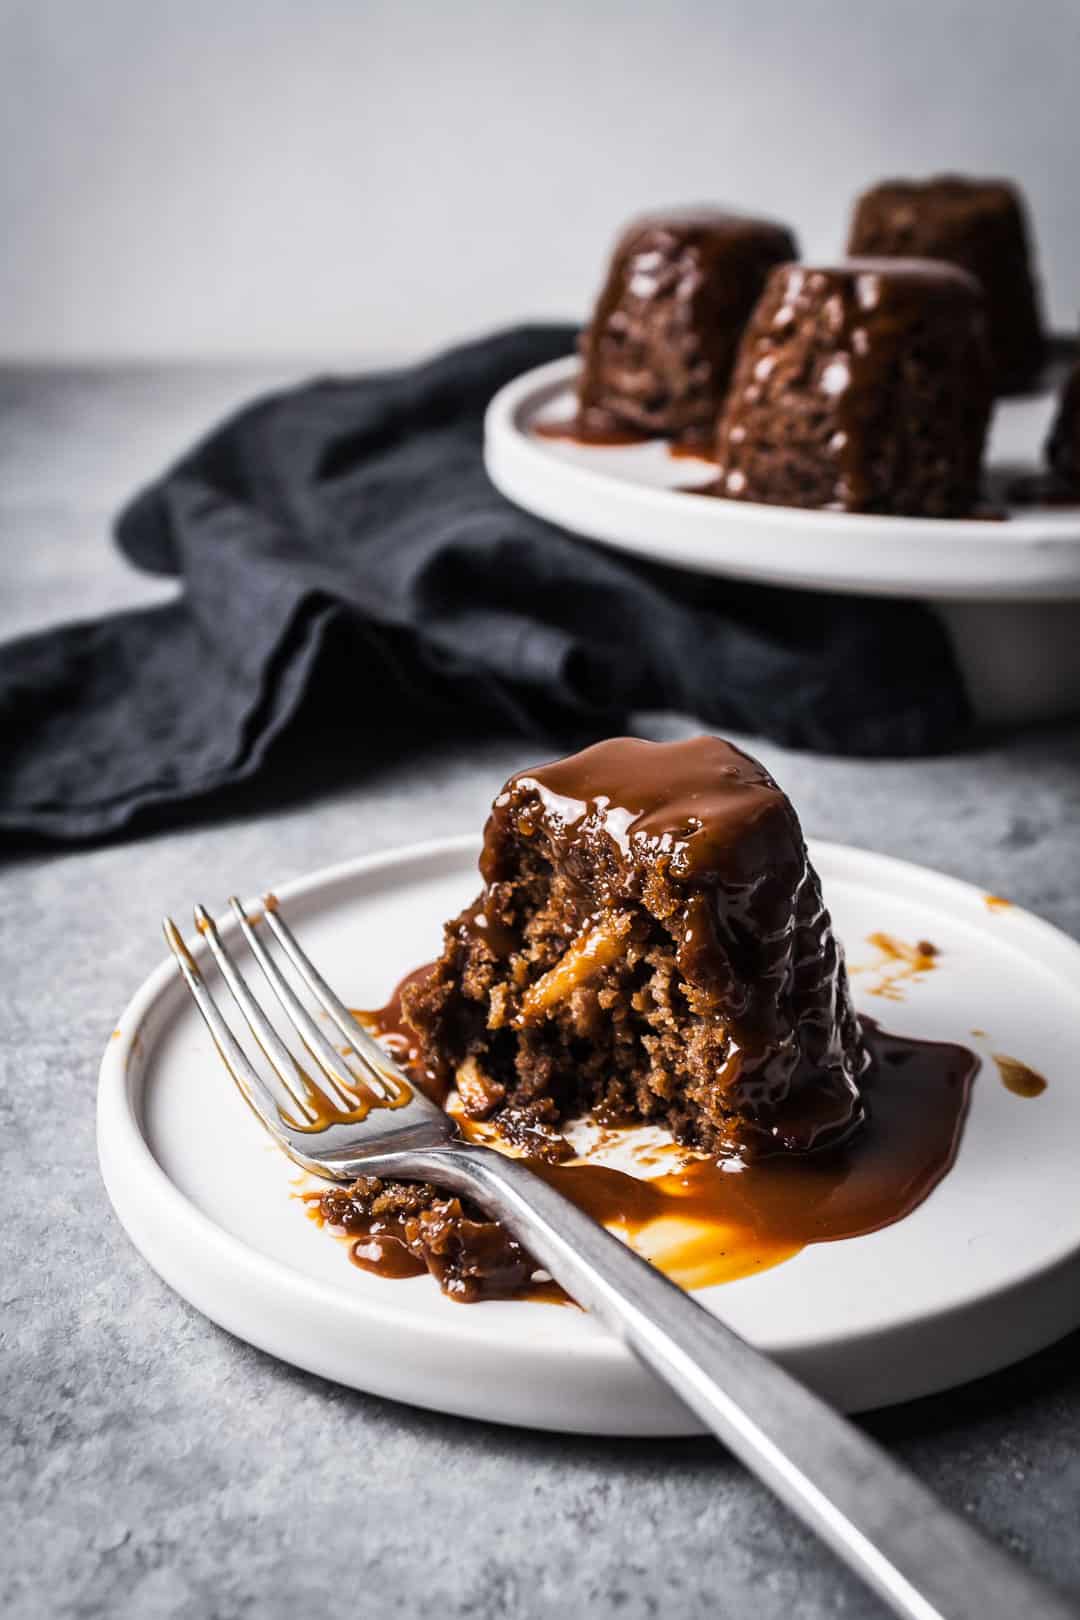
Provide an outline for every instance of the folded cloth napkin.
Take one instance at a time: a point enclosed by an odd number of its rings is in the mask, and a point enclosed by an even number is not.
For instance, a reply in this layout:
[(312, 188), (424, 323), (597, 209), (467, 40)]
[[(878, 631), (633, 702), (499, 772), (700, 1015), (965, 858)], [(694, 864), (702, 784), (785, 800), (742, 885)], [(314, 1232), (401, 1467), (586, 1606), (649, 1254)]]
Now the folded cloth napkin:
[[(0, 830), (66, 840), (98, 838), (149, 813), (177, 815), (184, 804), (258, 774), (316, 679), (320, 715), (335, 711), (352, 757), (376, 762), (390, 735), (439, 735), (468, 715), (479, 726), (532, 734), (549, 746), (612, 732), (635, 708), (672, 709), (797, 747), (856, 754), (910, 754), (947, 747), (969, 724), (969, 706), (946, 639), (934, 616), (918, 605), (777, 590), (647, 566), (582, 541), (514, 507), (493, 489), (482, 462), (482, 411), (497, 388), (524, 370), (572, 350), (572, 328), (536, 325), (500, 332), (408, 369), (312, 383), (262, 399), (234, 416), (134, 499), (117, 521), (117, 542), (137, 566), (182, 578), (176, 602), (26, 637), (0, 648)], [(333, 781), (335, 759), (304, 763), (309, 788)]]

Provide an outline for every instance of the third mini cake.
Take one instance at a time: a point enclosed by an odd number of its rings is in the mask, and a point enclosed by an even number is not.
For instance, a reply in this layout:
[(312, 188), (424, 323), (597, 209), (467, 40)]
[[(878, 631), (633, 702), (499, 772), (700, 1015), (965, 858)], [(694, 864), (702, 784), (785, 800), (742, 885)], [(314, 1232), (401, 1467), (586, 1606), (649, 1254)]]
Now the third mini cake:
[(1044, 343), (1024, 205), (1019, 191), (1008, 182), (948, 175), (924, 181), (885, 181), (869, 190), (857, 200), (848, 249), (853, 256), (925, 257), (951, 262), (975, 275), (984, 290), (994, 384), (999, 393), (1027, 386), (1035, 378), (1044, 356)]
[(830, 266), (784, 265), (773, 271), (743, 339), (717, 435), (718, 493), (733, 499), (832, 510), (944, 517), (969, 515), (978, 503), (980, 466), (991, 401), (982, 298), (975, 278), (945, 263), (922, 260), (861, 259)]
[(585, 437), (601, 438), (620, 429), (708, 443), (739, 339), (772, 265), (796, 257), (795, 241), (787, 229), (771, 222), (701, 207), (643, 217), (627, 228), (617, 245), (608, 276), (582, 341), (583, 367), (580, 381), (578, 431)]

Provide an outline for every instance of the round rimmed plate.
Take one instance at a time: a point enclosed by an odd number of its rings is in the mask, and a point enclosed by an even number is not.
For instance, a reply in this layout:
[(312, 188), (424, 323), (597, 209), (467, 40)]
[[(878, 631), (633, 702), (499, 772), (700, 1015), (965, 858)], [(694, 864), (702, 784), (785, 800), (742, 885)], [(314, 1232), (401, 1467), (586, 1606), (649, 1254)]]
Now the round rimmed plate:
[[(941, 963), (896, 1003), (874, 999), (875, 973), (854, 973), (860, 1007), (900, 1033), (967, 1043), (985, 1055), (956, 1167), (908, 1219), (870, 1236), (812, 1246), (769, 1272), (700, 1292), (702, 1302), (840, 1406), (859, 1410), (915, 1397), (985, 1373), (1044, 1346), (1080, 1322), (1080, 1193), (1073, 1146), (1080, 1133), (1080, 1087), (1070, 1061), (1080, 1039), (1080, 945), (1020, 909), (989, 906), (979, 890), (920, 868), (843, 846), (812, 844), (827, 899), (854, 968), (874, 957), (866, 936), (879, 931), (935, 943)], [(224, 1328), (283, 1359), (346, 1385), (452, 1413), (539, 1428), (603, 1434), (689, 1434), (699, 1427), (672, 1396), (582, 1312), (537, 1303), (495, 1302), (465, 1308), (443, 1298), (430, 1278), (384, 1281), (351, 1267), (343, 1245), (305, 1219), (293, 1167), (265, 1137), (230, 1082), (169, 960), (137, 990), (104, 1054), (98, 1097), (99, 1158), (109, 1198), (134, 1243), (169, 1285)], [(476, 892), (476, 841), (457, 839), (350, 862), (277, 890), (315, 960), (352, 1005), (378, 1005), (403, 971), (436, 954), (443, 921)], [(1001, 1085), (990, 1051), (1005, 1052), (1043, 1072), (1049, 1083), (1041, 1097), (1023, 1100)]]
[[(1080, 507), (1057, 510), (1014, 509), (1007, 521), (917, 519), (825, 512), (704, 498), (689, 491), (716, 477), (710, 463), (671, 455), (664, 440), (623, 447), (585, 446), (567, 439), (539, 437), (531, 430), (539, 423), (571, 419), (579, 360), (570, 357), (536, 368), (503, 387), (490, 403), (485, 420), (485, 461), (493, 482), (510, 501), (579, 535), (657, 561), (701, 572), (808, 589), (921, 598), (1006, 601), (1080, 597)], [(1036, 471), (1055, 402), (1052, 393), (998, 402), (987, 455), (989, 467)]]

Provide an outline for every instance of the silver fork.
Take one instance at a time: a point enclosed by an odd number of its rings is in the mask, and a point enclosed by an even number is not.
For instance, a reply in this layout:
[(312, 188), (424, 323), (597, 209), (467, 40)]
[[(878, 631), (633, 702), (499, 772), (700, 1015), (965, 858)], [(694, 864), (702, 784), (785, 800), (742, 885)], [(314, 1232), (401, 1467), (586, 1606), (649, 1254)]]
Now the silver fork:
[(237, 1042), (173, 921), (165, 918), (164, 931), (181, 973), (236, 1084), (266, 1129), (293, 1160), (318, 1177), (345, 1183), (361, 1175), (431, 1181), (467, 1197), (502, 1222), (569, 1293), (677, 1393), (713, 1432), (905, 1620), (1076, 1620), (1078, 1611), (1039, 1583), (949, 1510), (864, 1434), (521, 1163), (461, 1137), (451, 1117), (419, 1093), (313, 967), (269, 894), (262, 902), (262, 917), (294, 969), (363, 1069), (361, 1086), (281, 969), (240, 901), (229, 901), (244, 938), (305, 1050), (301, 1060), (282, 1042), (203, 907), (196, 907), (195, 923), (269, 1066), (265, 1080)]

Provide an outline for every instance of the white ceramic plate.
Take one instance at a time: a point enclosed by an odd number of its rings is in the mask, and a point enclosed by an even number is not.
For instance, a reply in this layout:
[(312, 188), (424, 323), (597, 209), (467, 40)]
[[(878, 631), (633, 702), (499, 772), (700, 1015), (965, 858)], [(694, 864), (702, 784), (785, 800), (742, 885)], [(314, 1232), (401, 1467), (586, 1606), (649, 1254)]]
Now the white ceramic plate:
[[(989, 1060), (978, 1077), (957, 1165), (908, 1219), (869, 1236), (810, 1247), (773, 1270), (699, 1293), (702, 1302), (832, 1400), (850, 1410), (897, 1402), (975, 1377), (1042, 1347), (1080, 1322), (1080, 1190), (1075, 1146), (1080, 1137), (1080, 946), (1020, 909), (991, 910), (978, 890), (916, 867), (841, 846), (817, 843), (812, 849), (837, 926), (854, 965), (873, 956), (864, 940), (877, 929), (938, 945), (942, 964), (896, 1004), (866, 995), (873, 976), (855, 974), (856, 999), (890, 1029), (1005, 1052), (1042, 1071), (1050, 1086), (1033, 1101), (1008, 1093)], [(696, 1422), (628, 1353), (582, 1313), (538, 1303), (495, 1302), (465, 1307), (443, 1298), (430, 1278), (386, 1281), (353, 1268), (342, 1244), (307, 1220), (295, 1193), (295, 1169), (266, 1138), (233, 1088), (170, 962), (164, 962), (135, 994), (103, 1056), (98, 1111), (100, 1162), (109, 1197), (134, 1243), (165, 1280), (213, 1321), (278, 1357), (347, 1385), (452, 1413), (546, 1429), (646, 1436), (697, 1432)], [(278, 890), (312, 955), (352, 1005), (378, 1006), (404, 971), (437, 953), (442, 923), (477, 889), (474, 841), (456, 840), (355, 861)]]
[[(1080, 508), (1043, 511), (1017, 508), (1007, 521), (932, 520), (833, 513), (704, 498), (686, 492), (686, 486), (708, 484), (716, 474), (708, 462), (672, 457), (664, 440), (630, 447), (585, 446), (566, 440), (538, 437), (529, 430), (538, 422), (572, 418), (579, 360), (571, 358), (536, 368), (504, 387), (490, 403), (485, 424), (485, 460), (492, 481), (513, 502), (577, 534), (647, 558), (696, 571), (809, 589), (945, 599), (1008, 600), (1080, 597)], [(988, 466), (1037, 470), (1054, 405), (1053, 393), (1000, 402), (995, 412), (988, 452)]]

